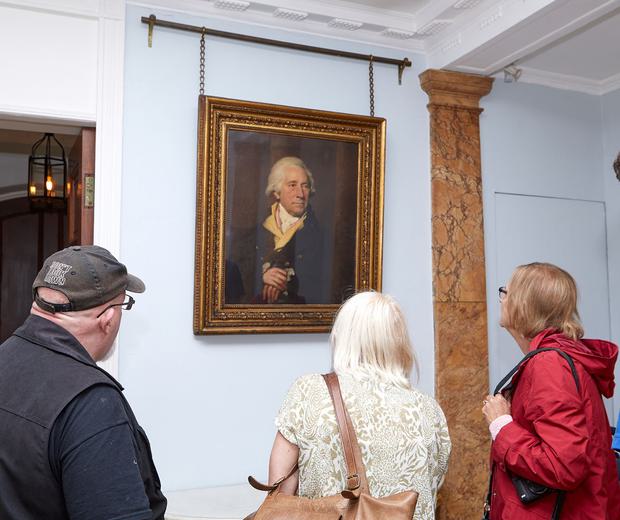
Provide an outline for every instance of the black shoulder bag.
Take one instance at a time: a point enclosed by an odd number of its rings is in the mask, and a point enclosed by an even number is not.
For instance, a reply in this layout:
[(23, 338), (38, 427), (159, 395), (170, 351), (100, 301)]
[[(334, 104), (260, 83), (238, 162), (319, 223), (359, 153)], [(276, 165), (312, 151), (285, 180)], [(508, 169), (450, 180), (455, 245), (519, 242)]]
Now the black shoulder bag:
[[(552, 492), (557, 492), (558, 496), (556, 502), (552, 515), (551, 520), (558, 520), (562, 509), (565, 497), (565, 491), (556, 490), (521, 477), (511, 474), (511, 479), (519, 497), (522, 503), (527, 504), (532, 502)], [(499, 394), (502, 390), (508, 390), (512, 389), (512, 385), (508, 385), (505, 389), (503, 387), (512, 377), (517, 371), (521, 365), (532, 357), (540, 353), (548, 351), (554, 351), (561, 355), (569, 364), (578, 392), (580, 391), (580, 383), (574, 363), (571, 357), (562, 350), (555, 348), (541, 348), (528, 353), (498, 384), (495, 389), (493, 395)], [(492, 485), (494, 469), (494, 464), (491, 473), (488, 492), (485, 504), (483, 520), (488, 520), (489, 516), (492, 491)]]

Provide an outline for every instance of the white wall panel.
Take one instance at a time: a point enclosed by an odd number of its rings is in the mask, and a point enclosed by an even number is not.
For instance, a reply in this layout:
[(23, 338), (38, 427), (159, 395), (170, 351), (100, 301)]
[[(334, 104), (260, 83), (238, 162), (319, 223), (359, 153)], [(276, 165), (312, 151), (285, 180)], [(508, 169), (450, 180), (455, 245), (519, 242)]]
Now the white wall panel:
[(98, 20), (81, 16), (5, 6), (0, 6), (0, 112), (42, 117), (55, 117), (72, 120), (94, 122), (96, 118), (97, 98)]

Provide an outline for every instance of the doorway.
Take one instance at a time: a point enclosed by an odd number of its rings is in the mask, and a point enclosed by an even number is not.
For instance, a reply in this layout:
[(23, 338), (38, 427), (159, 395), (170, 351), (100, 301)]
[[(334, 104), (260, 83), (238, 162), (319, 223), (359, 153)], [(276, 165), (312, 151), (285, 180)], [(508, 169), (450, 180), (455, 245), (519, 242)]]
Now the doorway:
[[(32, 301), (32, 283), (45, 258), (55, 251), (74, 244), (92, 244), (93, 233), (95, 141), (95, 129), (51, 124), (0, 120), (0, 343), (8, 338), (28, 315)], [(32, 145), (47, 132), (52, 132), (64, 148), (68, 160), (67, 179), (67, 199), (65, 204), (58, 207), (31, 204), (28, 195), (28, 161)]]

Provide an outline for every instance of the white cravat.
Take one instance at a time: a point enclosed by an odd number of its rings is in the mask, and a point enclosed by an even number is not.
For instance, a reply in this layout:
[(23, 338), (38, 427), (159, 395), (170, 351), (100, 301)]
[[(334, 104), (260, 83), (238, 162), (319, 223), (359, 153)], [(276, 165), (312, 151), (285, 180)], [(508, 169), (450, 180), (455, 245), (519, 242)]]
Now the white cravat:
[(280, 228), (283, 234), (290, 228), (298, 222), (301, 217), (296, 217), (287, 212), (287, 210), (283, 207), (281, 203), (278, 203), (278, 215), (280, 223)]

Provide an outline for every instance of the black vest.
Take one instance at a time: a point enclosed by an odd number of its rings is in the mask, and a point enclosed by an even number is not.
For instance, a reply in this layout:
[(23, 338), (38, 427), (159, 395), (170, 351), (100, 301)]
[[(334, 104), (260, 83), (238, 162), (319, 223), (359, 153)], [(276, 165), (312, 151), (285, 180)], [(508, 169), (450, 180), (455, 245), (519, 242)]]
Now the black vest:
[(0, 348), (0, 520), (68, 520), (61, 486), (53, 474), (49, 464), (48, 447), (51, 428), (61, 411), (81, 392), (94, 385), (104, 384), (117, 390), (125, 407), (133, 434), (137, 460), (154, 520), (163, 519), (167, 501), (161, 492), (159, 479), (152, 458), (148, 440), (122, 393), (122, 385), (94, 363), (86, 351), (69, 332), (46, 319), (31, 315)]

